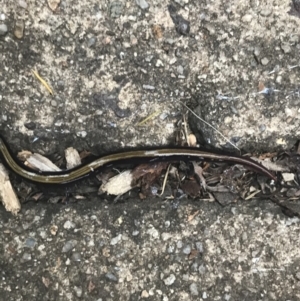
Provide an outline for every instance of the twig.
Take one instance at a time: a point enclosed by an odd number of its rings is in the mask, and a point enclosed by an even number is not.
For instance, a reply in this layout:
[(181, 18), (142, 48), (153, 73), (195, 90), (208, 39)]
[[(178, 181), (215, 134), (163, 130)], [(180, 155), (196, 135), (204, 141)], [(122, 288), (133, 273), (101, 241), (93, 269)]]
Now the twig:
[(187, 109), (196, 117), (201, 121), (206, 124), (206, 125), (210, 127), (215, 131), (224, 139), (235, 148), (240, 151), (240, 149), (235, 145), (219, 131), (214, 127), (210, 124), (204, 120), (193, 111), (181, 101), (179, 100), (180, 103)]

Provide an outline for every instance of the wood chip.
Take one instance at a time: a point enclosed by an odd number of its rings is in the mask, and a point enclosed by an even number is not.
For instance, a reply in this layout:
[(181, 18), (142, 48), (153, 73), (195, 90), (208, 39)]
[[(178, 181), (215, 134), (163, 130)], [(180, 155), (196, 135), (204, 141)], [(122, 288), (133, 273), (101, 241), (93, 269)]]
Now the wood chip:
[(6, 210), (10, 212), (15, 215), (20, 211), (21, 207), (20, 203), (13, 189), (9, 179), (8, 173), (5, 168), (1, 163), (0, 166), (0, 198)]
[(121, 195), (127, 192), (133, 188), (132, 185), (132, 175), (131, 170), (127, 170), (109, 179), (107, 183), (102, 184), (99, 190), (99, 194), (105, 192), (110, 195)]
[(81, 164), (81, 159), (79, 154), (77, 150), (72, 147), (70, 147), (65, 150), (65, 156), (67, 163), (67, 169), (70, 169), (75, 167)]
[(47, 158), (39, 154), (35, 153), (28, 158), (27, 157), (27, 162), (29, 163), (32, 168), (42, 171), (61, 171), (61, 169), (59, 168)]

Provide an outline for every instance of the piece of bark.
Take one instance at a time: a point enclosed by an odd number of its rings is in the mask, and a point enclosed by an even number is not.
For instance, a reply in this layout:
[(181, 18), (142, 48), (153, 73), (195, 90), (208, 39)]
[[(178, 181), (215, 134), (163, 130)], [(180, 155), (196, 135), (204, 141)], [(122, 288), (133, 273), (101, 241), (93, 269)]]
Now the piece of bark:
[(102, 184), (99, 190), (99, 193), (103, 193), (105, 192), (110, 195), (121, 195), (132, 189), (132, 178), (133, 180), (132, 172), (131, 170), (127, 170), (109, 179), (106, 183)]
[(31, 168), (41, 171), (61, 171), (61, 169), (59, 168), (47, 158), (39, 154), (35, 153), (31, 155), (31, 156), (27, 158), (27, 162), (28, 162)]
[(15, 215), (20, 211), (21, 207), (20, 203), (14, 191), (10, 182), (8, 174), (5, 168), (1, 163), (0, 166), (0, 198), (6, 210), (10, 212)]
[(75, 167), (81, 164), (81, 159), (79, 154), (77, 150), (72, 147), (70, 147), (65, 150), (65, 156), (67, 163), (67, 169), (70, 169)]

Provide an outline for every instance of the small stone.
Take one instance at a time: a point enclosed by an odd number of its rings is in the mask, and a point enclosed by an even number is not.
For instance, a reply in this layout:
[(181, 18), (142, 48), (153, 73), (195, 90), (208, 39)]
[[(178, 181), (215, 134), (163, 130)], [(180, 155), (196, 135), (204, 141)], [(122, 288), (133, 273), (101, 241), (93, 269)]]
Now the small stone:
[(177, 248), (180, 249), (184, 246), (183, 245), (182, 241), (178, 241), (177, 244)]
[(6, 24), (0, 24), (0, 36), (3, 35), (5, 35), (7, 33), (8, 29), (8, 28)]
[(143, 290), (141, 294), (141, 298), (148, 298), (149, 297), (149, 293), (145, 290)]
[(26, 239), (25, 243), (25, 247), (32, 248), (36, 245), (36, 239), (31, 237), (30, 237)]
[(154, 86), (148, 85), (143, 85), (143, 89), (148, 90), (153, 90), (156, 88)]
[(122, 239), (122, 235), (120, 233), (119, 235), (111, 239), (110, 245), (115, 245)]
[(169, 286), (173, 284), (175, 282), (176, 278), (174, 274), (171, 274), (171, 275), (164, 279), (164, 281), (165, 285)]
[(172, 236), (172, 234), (170, 233), (163, 232), (161, 235), (162, 240), (165, 241), (171, 238)]
[(163, 67), (164, 66), (163, 62), (159, 59), (158, 59), (155, 65), (157, 67)]
[(51, 100), (51, 106), (56, 107), (57, 107), (57, 102), (55, 100)]
[(93, 46), (96, 42), (96, 38), (95, 37), (91, 37), (89, 40), (88, 38), (87, 45), (89, 48)]
[(266, 17), (270, 16), (272, 12), (271, 8), (269, 9), (263, 9), (260, 11), (260, 15)]
[(149, 8), (149, 4), (144, 0), (136, 0), (136, 4), (142, 9), (146, 9)]
[(203, 292), (202, 297), (203, 299), (207, 299), (207, 293), (205, 292)]
[(167, 249), (167, 251), (169, 254), (174, 253), (175, 249), (176, 248), (172, 245), (170, 245)]
[(226, 124), (230, 124), (232, 121), (232, 117), (228, 116), (226, 116), (224, 120), (225, 125)]
[(58, 230), (58, 226), (54, 225), (53, 224), (50, 228), (50, 232), (54, 237), (56, 235)]
[(282, 173), (283, 180), (286, 182), (289, 182), (294, 181), (294, 173)]
[(246, 14), (248, 15), (244, 15), (242, 18), (242, 22), (246, 23), (250, 23), (251, 22), (253, 17), (252, 16), (251, 14)]
[(32, 259), (31, 254), (27, 253), (24, 253), (22, 257), (22, 262), (27, 262), (31, 260)]
[(27, 129), (32, 130), (34, 130), (36, 127), (36, 123), (34, 122), (27, 122), (29, 123), (25, 123), (24, 125)]
[(60, 3), (60, 0), (48, 0), (48, 2), (47, 0), (49, 7), (53, 12), (56, 11), (57, 8)]
[(203, 243), (201, 242), (196, 242), (195, 246), (196, 244), (196, 249), (200, 252), (198, 253), (203, 253), (204, 249), (203, 248)]
[(196, 296), (198, 296), (199, 295), (198, 288), (196, 283), (192, 283), (189, 288), (190, 290), (191, 295)]
[(81, 261), (81, 257), (80, 253), (76, 252), (72, 254), (72, 260), (76, 262), (80, 262)]
[(87, 136), (87, 132), (85, 131), (81, 131), (77, 133), (77, 136), (83, 138), (85, 138)]
[(19, 0), (18, 3), (18, 5), (24, 9), (27, 9), (27, 3), (23, 0)]
[(266, 125), (265, 124), (261, 124), (260, 126), (259, 124), (259, 129), (262, 133), (263, 132), (266, 130)]
[(259, 57), (261, 53), (261, 49), (259, 47), (255, 47), (254, 51), (254, 55), (257, 57)]
[(177, 73), (179, 74), (183, 74), (184, 69), (183, 68), (180, 64), (177, 68)]
[(191, 246), (190, 245), (186, 245), (183, 249), (182, 252), (187, 255), (189, 255), (191, 252)]
[(262, 66), (263, 64), (264, 66), (268, 64), (269, 62), (268, 58), (265, 57), (261, 59)]
[(3, 14), (0, 14), (0, 21), (4, 21), (6, 19), (5, 14), (1, 13)]
[(285, 53), (290, 53), (291, 52), (291, 48), (289, 44), (285, 43), (283, 43), (282, 45), (281, 43), (281, 48), (284, 53), (287, 54)]
[(229, 301), (231, 299), (231, 295), (229, 294), (225, 294), (224, 299), (227, 301)]
[(204, 275), (206, 271), (206, 269), (204, 265), (203, 264), (198, 268), (199, 274)]
[(67, 221), (65, 222), (63, 227), (65, 228), (63, 229), (71, 229), (75, 228), (75, 224), (74, 223), (70, 221)]
[(71, 241), (67, 241), (64, 246), (63, 245), (62, 252), (65, 253), (70, 251), (77, 245), (77, 241), (75, 240), (69, 240)]
[(159, 234), (158, 230), (153, 227), (151, 227), (151, 228), (147, 230), (147, 234), (148, 234), (152, 237), (156, 239), (159, 238)]
[(23, 20), (17, 20), (15, 24), (14, 33), (15, 37), (19, 39), (23, 38), (24, 32), (24, 30), (25, 24)]
[(74, 285), (74, 290), (77, 297), (80, 298), (82, 295), (82, 291), (83, 293), (82, 288), (75, 286)]
[(300, 280), (300, 272), (298, 272), (295, 274), (295, 278), (298, 280)]
[(279, 74), (276, 78), (276, 83), (281, 84), (282, 82), (282, 76), (280, 75)]
[(110, 281), (114, 282), (118, 282), (118, 278), (113, 274), (109, 272), (105, 274), (105, 277)]
[(112, 18), (117, 18), (122, 14), (124, 5), (123, 2), (119, 1), (112, 1), (109, 8), (110, 12)]

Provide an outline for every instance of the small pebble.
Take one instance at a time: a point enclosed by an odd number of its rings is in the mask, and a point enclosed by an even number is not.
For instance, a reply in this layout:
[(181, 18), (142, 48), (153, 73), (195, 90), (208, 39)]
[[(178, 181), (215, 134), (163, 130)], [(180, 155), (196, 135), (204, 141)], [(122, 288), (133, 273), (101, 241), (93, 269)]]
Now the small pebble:
[(144, 0), (136, 0), (136, 4), (142, 9), (147, 9), (149, 6), (149, 4)]
[(63, 245), (62, 252), (65, 253), (70, 251), (77, 245), (77, 241), (75, 240), (69, 240), (71, 241), (67, 241), (64, 246)]
[(205, 274), (206, 270), (205, 266), (203, 264), (198, 268), (199, 274), (201, 274), (201, 275)]
[(196, 244), (196, 249), (200, 252), (198, 253), (203, 253), (204, 249), (203, 251), (203, 243), (201, 242), (196, 242), (195, 246)]
[(176, 248), (172, 245), (171, 245), (167, 248), (167, 252), (171, 254), (172, 253), (174, 253), (175, 249)]
[(287, 54), (285, 53), (290, 53), (291, 52), (291, 48), (289, 44), (285, 43), (283, 43), (282, 45), (281, 43), (281, 48), (284, 53)]
[(77, 297), (80, 298), (82, 295), (82, 288), (75, 286), (74, 285), (74, 290)]
[(63, 226), (65, 230), (66, 229), (71, 229), (75, 228), (75, 224), (74, 223), (70, 221), (66, 221)]
[(87, 136), (87, 132), (85, 131), (81, 131), (77, 133), (77, 136), (83, 138)]
[(270, 9), (263, 9), (260, 11), (260, 15), (266, 17), (270, 16), (272, 14), (272, 10)]
[(80, 253), (76, 252), (72, 254), (72, 260), (76, 262), (80, 262), (81, 261), (81, 257)]
[(32, 248), (36, 245), (36, 240), (37, 239), (33, 238), (30, 237), (26, 239), (25, 243), (25, 247)]
[(143, 85), (143, 88), (146, 90), (153, 90), (156, 88), (154, 86), (148, 85)]
[(177, 244), (177, 248), (180, 249), (184, 246), (183, 245), (182, 241), (178, 241)]
[(18, 5), (24, 9), (27, 9), (27, 5), (26, 1), (22, 0), (19, 0), (18, 3)]
[(31, 260), (32, 258), (31, 254), (27, 253), (24, 253), (22, 257), (22, 262), (27, 262)]
[(171, 274), (171, 275), (164, 279), (164, 281), (165, 285), (169, 286), (173, 284), (175, 282), (176, 278), (174, 274)]
[(8, 29), (8, 28), (6, 24), (0, 24), (0, 36), (3, 35), (5, 35), (7, 33)]
[(118, 282), (118, 278), (113, 274), (109, 272), (105, 274), (105, 277), (110, 281), (114, 282)]
[(25, 123), (24, 125), (27, 129), (32, 130), (34, 130), (36, 127), (36, 123), (34, 122), (27, 122), (29, 123)]
[(165, 65), (163, 63), (159, 58), (156, 62), (155, 66), (158, 67), (162, 67)]
[(295, 278), (298, 280), (300, 280), (300, 272), (298, 272), (295, 274)]
[(282, 76), (280, 75), (279, 74), (276, 78), (276, 83), (281, 84), (282, 82)]
[(116, 245), (120, 240), (121, 242), (122, 236), (120, 233), (119, 235), (111, 239), (110, 245)]
[(96, 38), (95, 37), (91, 37), (87, 42), (87, 45), (89, 48), (93, 46), (96, 42)]
[(269, 60), (265, 57), (261, 59), (262, 66), (263, 65), (267, 65), (269, 62)]
[(47, 0), (49, 8), (54, 12), (55, 12), (58, 7), (58, 4), (59, 6), (61, 0)]
[(192, 283), (189, 288), (190, 290), (191, 295), (196, 296), (198, 296), (199, 295), (198, 288), (196, 283)]
[(141, 298), (148, 298), (149, 297), (149, 293), (145, 290), (143, 290), (141, 294)]
[(23, 20), (17, 20), (15, 24), (14, 33), (15, 37), (19, 39), (23, 38), (24, 32), (24, 30), (25, 24)]
[(264, 132), (266, 129), (266, 125), (265, 124), (261, 124), (260, 126), (259, 124), (259, 128), (260, 132)]
[(147, 230), (147, 234), (148, 234), (152, 237), (156, 239), (159, 238), (159, 233), (157, 229), (156, 230), (153, 226)]
[(124, 5), (123, 2), (119, 1), (112, 1), (109, 8), (110, 12), (112, 18), (117, 18), (122, 14)]
[(162, 240), (165, 241), (171, 238), (173, 235), (170, 233), (163, 232), (161, 235)]
[(192, 246), (188, 245), (184, 247), (182, 251), (183, 251), (184, 254), (189, 255), (191, 252), (191, 247)]
[(180, 64), (177, 68), (177, 73), (179, 74), (183, 74), (184, 69), (183, 68)]

